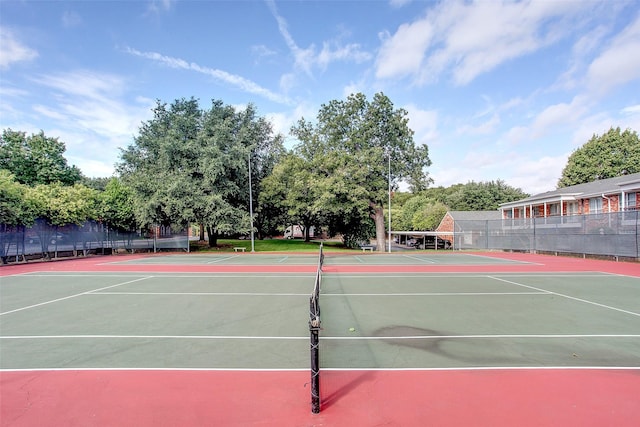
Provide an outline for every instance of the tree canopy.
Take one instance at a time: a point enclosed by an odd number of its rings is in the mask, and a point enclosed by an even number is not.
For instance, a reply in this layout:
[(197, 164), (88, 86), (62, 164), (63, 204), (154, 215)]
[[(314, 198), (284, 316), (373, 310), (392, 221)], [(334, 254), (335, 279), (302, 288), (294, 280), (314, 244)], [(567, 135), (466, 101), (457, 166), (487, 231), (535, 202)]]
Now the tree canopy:
[(497, 210), (500, 204), (528, 197), (530, 195), (517, 188), (510, 186), (501, 180), (493, 181), (476, 182), (472, 181), (465, 184), (460, 184), (449, 187), (442, 196), (441, 202), (448, 206), (450, 210), (472, 211), (491, 210)]
[(5, 129), (0, 140), (0, 169), (8, 170), (14, 175), (17, 182), (30, 186), (59, 182), (65, 185), (72, 185), (81, 179), (81, 171), (75, 166), (69, 166), (64, 155), (66, 148), (65, 144), (56, 138), (47, 137), (43, 131), (29, 136), (24, 132)]
[(619, 127), (612, 128), (601, 136), (594, 134), (591, 139), (571, 154), (558, 182), (558, 188), (569, 186), (640, 172), (640, 140), (636, 132), (628, 129), (622, 132)]
[(269, 174), (282, 148), (282, 140), (280, 135), (274, 136), (270, 124), (264, 119), (257, 116), (255, 108), (251, 105), (241, 112), (214, 99), (209, 110), (201, 110), (196, 99), (177, 99), (170, 105), (158, 102), (153, 111), (154, 117), (142, 125), (139, 134), (128, 148), (122, 151), (118, 169), (124, 180), (134, 191), (136, 216), (141, 224), (160, 224), (164, 225), (198, 223), (207, 228), (210, 246), (216, 245), (219, 233), (248, 233), (250, 229), (249, 204), (249, 161), (252, 167), (252, 181), (258, 190), (260, 179)]
[(31, 200), (28, 187), (15, 181), (15, 177), (7, 170), (0, 170), (0, 224), (3, 226), (8, 226), (31, 225), (36, 218), (37, 213), (32, 200)]
[(303, 118), (291, 130), (301, 143), (296, 148), (296, 154), (302, 158), (313, 175), (314, 209), (325, 213), (327, 217), (337, 219), (333, 223), (334, 231), (348, 234), (358, 230), (368, 230), (367, 226), (361, 227), (357, 224), (367, 217), (374, 221), (378, 250), (383, 251), (385, 244), (384, 208), (387, 204), (389, 188), (396, 189), (400, 180), (407, 180), (413, 189), (425, 189), (430, 181), (425, 168), (431, 165), (427, 146), (416, 146), (413, 140), (413, 132), (408, 125), (407, 111), (395, 108), (387, 96), (381, 93), (375, 94), (372, 101), (368, 101), (362, 93), (350, 95), (346, 100), (334, 100), (322, 105), (317, 116), (317, 123), (313, 124)]

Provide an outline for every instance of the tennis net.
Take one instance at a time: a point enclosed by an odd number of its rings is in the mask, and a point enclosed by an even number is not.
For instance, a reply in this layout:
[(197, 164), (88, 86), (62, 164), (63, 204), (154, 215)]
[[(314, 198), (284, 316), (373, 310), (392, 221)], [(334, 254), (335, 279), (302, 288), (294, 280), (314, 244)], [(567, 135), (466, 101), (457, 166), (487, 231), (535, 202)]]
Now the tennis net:
[(310, 337), (311, 367), (311, 393), (312, 413), (320, 413), (320, 388), (319, 347), (319, 332), (321, 328), (320, 311), (319, 299), (320, 295), (322, 278), (322, 270), (324, 259), (323, 247), (321, 242), (319, 250), (318, 260), (314, 286), (310, 299), (309, 323)]

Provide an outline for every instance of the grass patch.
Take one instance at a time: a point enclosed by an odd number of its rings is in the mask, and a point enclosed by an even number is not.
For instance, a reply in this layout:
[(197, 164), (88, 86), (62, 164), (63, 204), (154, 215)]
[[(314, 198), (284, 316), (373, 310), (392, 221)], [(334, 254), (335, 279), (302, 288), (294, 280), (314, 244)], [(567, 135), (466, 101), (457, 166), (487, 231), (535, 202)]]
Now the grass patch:
[[(300, 239), (268, 239), (260, 240), (256, 239), (254, 243), (255, 252), (317, 252), (321, 241), (316, 241), (306, 242)], [(190, 244), (190, 251), (195, 252), (234, 252), (234, 248), (239, 247), (244, 247), (246, 252), (251, 252), (251, 240), (222, 239), (218, 239), (218, 246), (215, 248), (209, 248), (208, 243), (191, 241)], [(324, 250), (333, 252), (344, 251), (354, 251), (351, 249), (345, 248), (342, 242), (338, 241), (323, 241)]]

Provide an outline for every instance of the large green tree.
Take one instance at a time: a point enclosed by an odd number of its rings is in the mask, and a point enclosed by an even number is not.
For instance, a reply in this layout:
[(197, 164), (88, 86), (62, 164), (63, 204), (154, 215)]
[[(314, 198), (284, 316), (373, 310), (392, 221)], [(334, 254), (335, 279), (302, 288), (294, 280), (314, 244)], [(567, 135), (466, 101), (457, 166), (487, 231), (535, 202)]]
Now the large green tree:
[(30, 226), (34, 222), (37, 212), (30, 196), (30, 188), (23, 184), (16, 182), (14, 177), (9, 171), (0, 169), (0, 258), (2, 263), (6, 263), (8, 250), (11, 244), (19, 244), (16, 231), (21, 227)]
[(530, 195), (517, 188), (513, 187), (500, 180), (494, 181), (476, 182), (472, 181), (466, 184), (459, 184), (449, 187), (448, 191), (444, 194), (439, 195), (445, 199), (442, 202), (452, 210), (472, 211), (489, 210), (497, 210), (500, 204), (528, 197)]
[(134, 204), (134, 198), (133, 191), (129, 187), (125, 185), (121, 179), (113, 177), (109, 180), (104, 190), (99, 193), (99, 218), (109, 227), (115, 229), (129, 232), (136, 229), (136, 224), (133, 206)]
[(135, 193), (135, 216), (141, 224), (157, 224), (166, 225), (196, 223), (201, 224), (208, 232), (210, 246), (215, 246), (220, 233), (246, 233), (250, 232), (249, 200), (249, 161), (252, 168), (252, 183), (258, 190), (261, 177), (268, 175), (282, 145), (281, 137), (273, 135), (271, 127), (267, 121), (258, 117), (255, 108), (251, 105), (244, 110), (238, 111), (232, 106), (224, 105), (222, 101), (214, 100), (209, 110), (201, 110), (196, 99), (178, 99), (170, 105), (159, 102), (154, 109), (154, 117), (142, 125), (139, 134), (128, 148), (122, 151), (118, 171)]
[[(296, 150), (308, 163), (318, 190), (317, 204), (334, 217), (361, 218), (365, 212), (374, 223), (378, 250), (383, 251), (385, 246), (385, 232), (384, 209), (387, 204), (389, 187), (396, 189), (400, 180), (407, 180), (413, 189), (424, 189), (429, 181), (425, 168), (431, 164), (427, 146), (416, 146), (413, 140), (413, 133), (408, 124), (407, 111), (395, 108), (389, 98), (381, 93), (376, 93), (370, 102), (362, 93), (350, 95), (346, 100), (333, 100), (321, 106), (315, 125), (303, 118), (291, 130), (300, 142)], [(353, 228), (355, 224), (344, 224)]]
[[(29, 196), (33, 202), (39, 222), (34, 229), (38, 234), (43, 253), (48, 252), (49, 242), (54, 241), (51, 237), (56, 227), (63, 226), (79, 228), (87, 221), (98, 217), (98, 208), (99, 200), (98, 191), (79, 184), (71, 186), (65, 186), (60, 183), (47, 184), (41, 184), (29, 189)], [(74, 251), (77, 243), (74, 239)]]
[(601, 136), (594, 134), (591, 139), (571, 154), (559, 180), (558, 184), (559, 188), (580, 184), (597, 180), (611, 178), (628, 174), (640, 172), (640, 140), (636, 131), (628, 129), (623, 131), (618, 127), (612, 128)]
[(8, 170), (0, 170), (0, 224), (9, 227), (25, 225), (31, 225), (35, 219), (36, 212), (32, 201), (29, 196), (29, 188), (23, 184), (16, 181), (14, 176)]
[(395, 230), (418, 231), (426, 231), (433, 230), (438, 226), (448, 209), (443, 203), (427, 197), (423, 192), (413, 197), (406, 201), (396, 216), (396, 219), (393, 219), (393, 226)]
[(277, 214), (283, 222), (279, 225), (302, 225), (305, 232), (305, 241), (310, 241), (310, 230), (312, 226), (319, 227), (322, 216), (318, 206), (315, 202), (319, 192), (315, 181), (315, 175), (303, 158), (291, 152), (279, 162), (273, 170), (271, 175), (265, 179), (264, 184), (265, 189), (261, 195), (261, 206), (273, 205), (272, 212)]
[(43, 131), (29, 136), (24, 132), (5, 129), (0, 140), (0, 169), (5, 169), (11, 172), (15, 177), (16, 181), (29, 186), (59, 182), (65, 185), (72, 185), (81, 180), (81, 171), (75, 166), (69, 166), (64, 156), (66, 149), (65, 144), (56, 138), (47, 137)]

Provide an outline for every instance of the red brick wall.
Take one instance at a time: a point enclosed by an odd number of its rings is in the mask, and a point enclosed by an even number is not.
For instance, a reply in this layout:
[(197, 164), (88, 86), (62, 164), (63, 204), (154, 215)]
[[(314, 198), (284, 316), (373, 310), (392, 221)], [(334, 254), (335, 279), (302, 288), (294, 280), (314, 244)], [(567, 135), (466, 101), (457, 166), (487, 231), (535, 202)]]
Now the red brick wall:
[[(454, 232), (454, 220), (448, 212), (442, 220), (436, 230), (438, 232)], [(451, 235), (445, 235), (439, 236), (442, 238), (451, 242), (453, 242), (453, 234)]]

